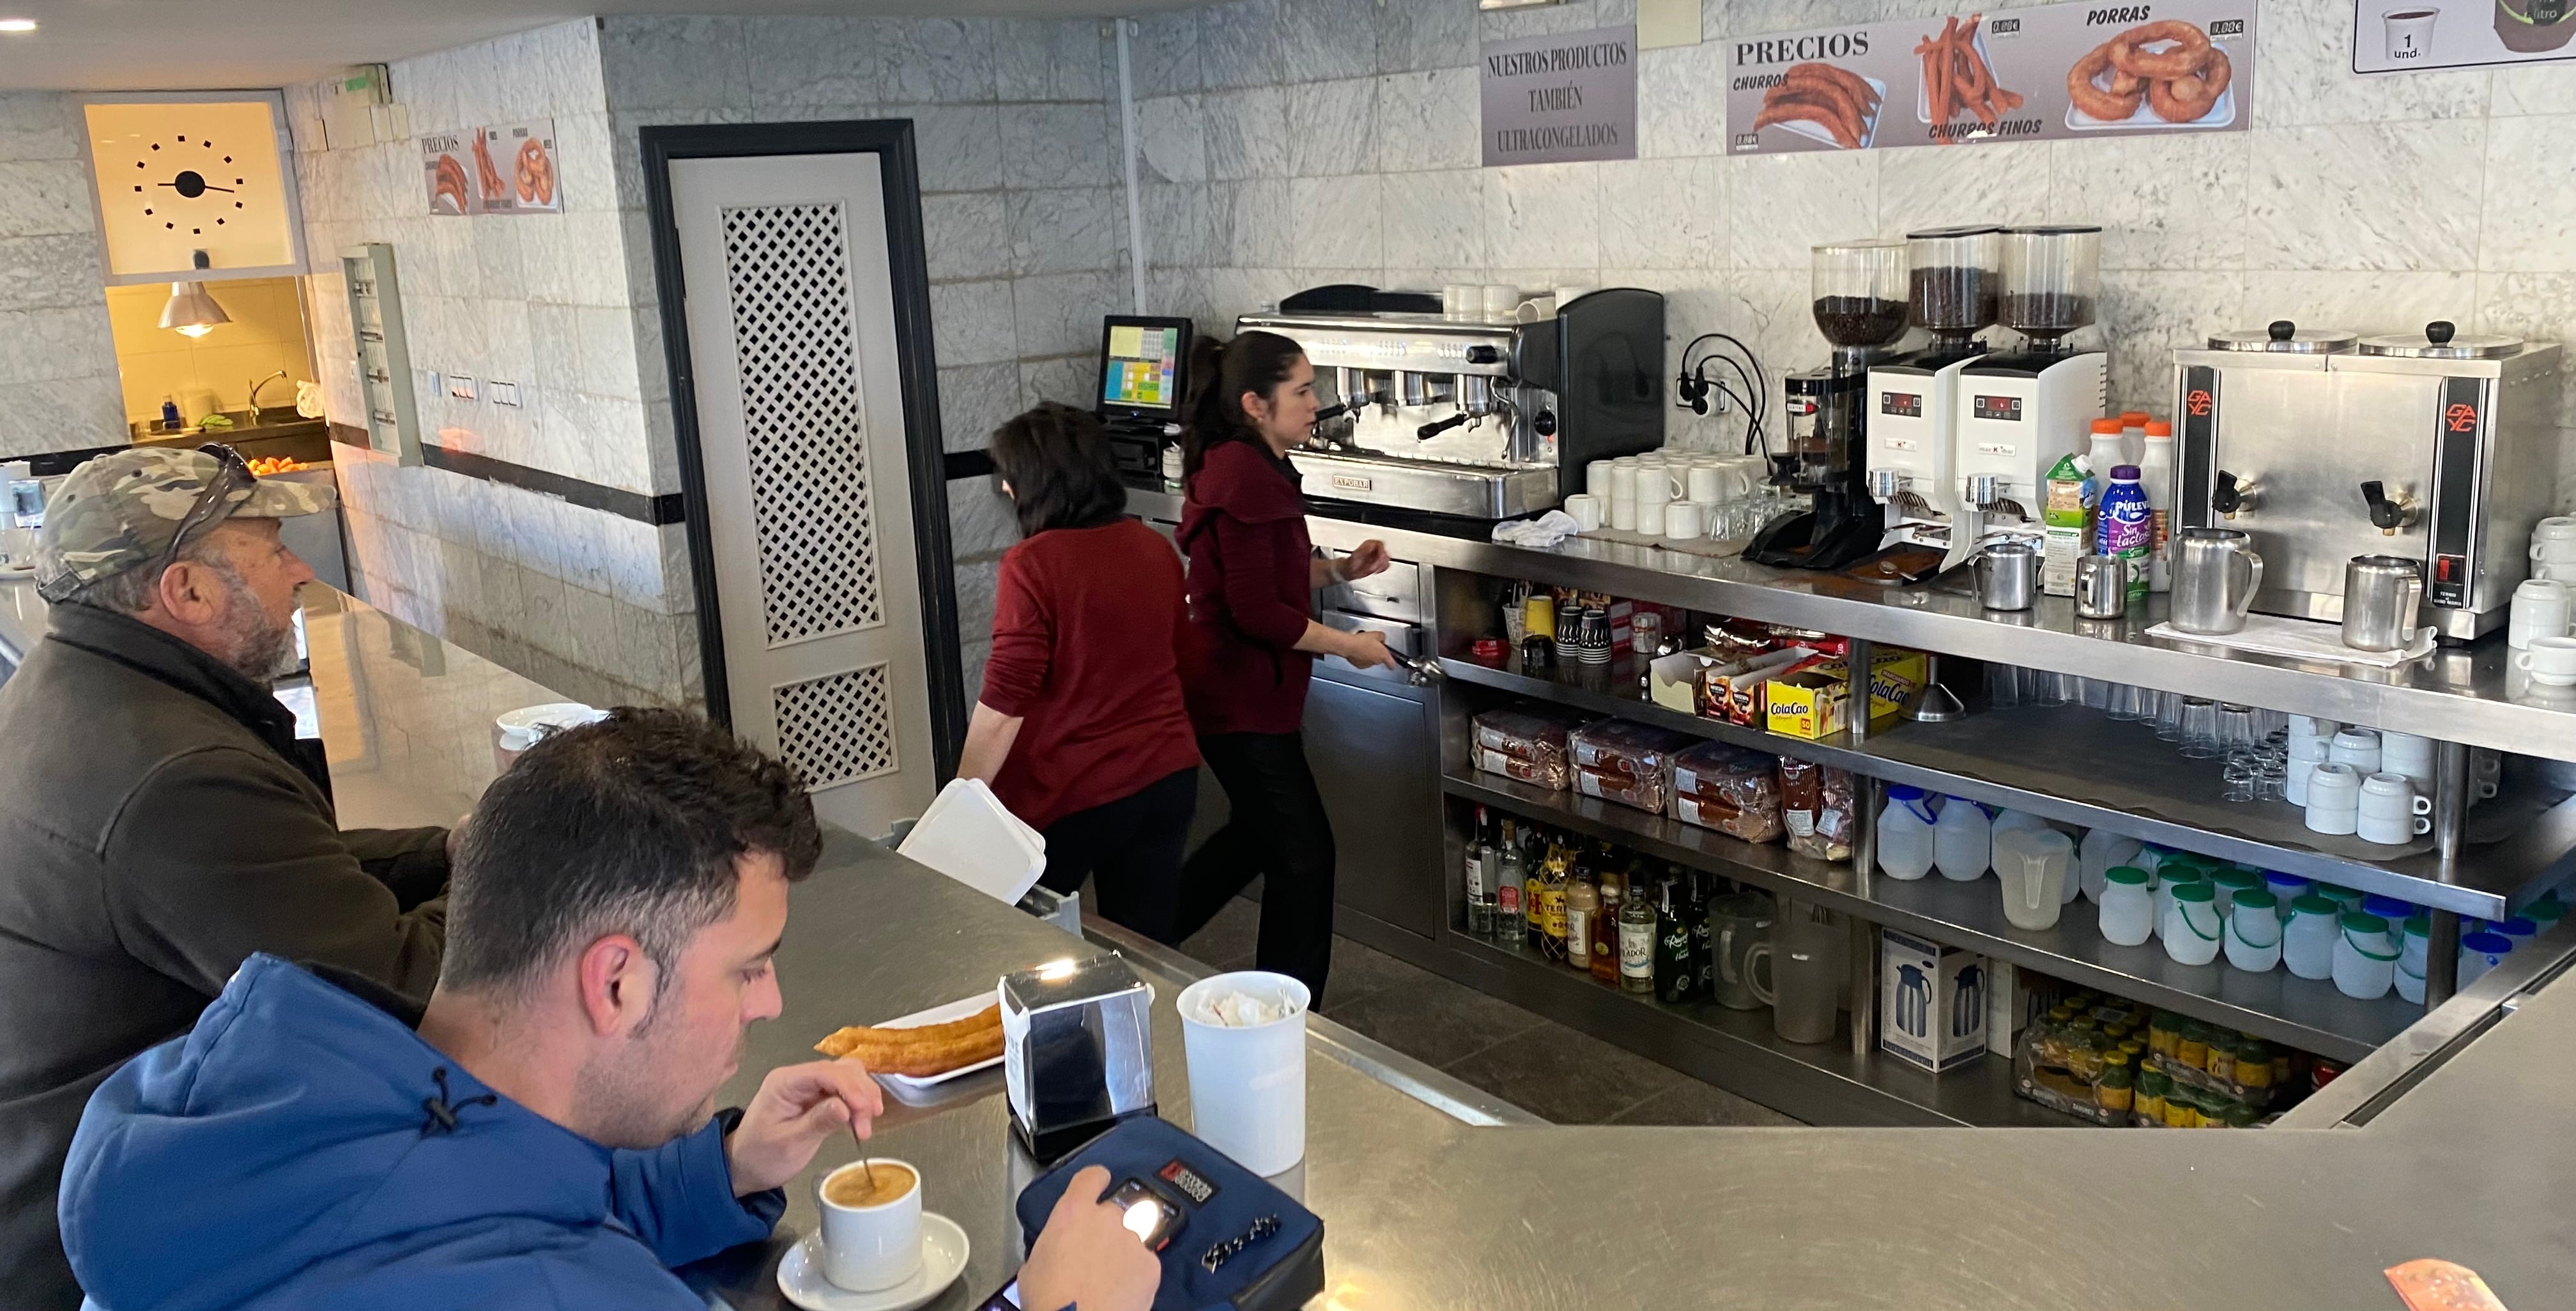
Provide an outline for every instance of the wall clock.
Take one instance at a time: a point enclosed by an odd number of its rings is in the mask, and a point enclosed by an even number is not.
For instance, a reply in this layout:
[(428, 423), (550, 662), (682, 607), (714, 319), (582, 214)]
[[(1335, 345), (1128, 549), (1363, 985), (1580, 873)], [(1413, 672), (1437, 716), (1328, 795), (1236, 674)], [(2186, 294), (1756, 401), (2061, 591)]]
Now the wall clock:
[[(119, 284), (175, 279), (210, 281), (302, 273), (302, 246), (290, 174), (283, 161), (282, 104), (274, 93), (175, 93), (156, 96), (96, 96), (84, 103), (94, 193), (108, 253), (108, 283)], [(207, 270), (194, 269), (194, 251), (207, 251)]]

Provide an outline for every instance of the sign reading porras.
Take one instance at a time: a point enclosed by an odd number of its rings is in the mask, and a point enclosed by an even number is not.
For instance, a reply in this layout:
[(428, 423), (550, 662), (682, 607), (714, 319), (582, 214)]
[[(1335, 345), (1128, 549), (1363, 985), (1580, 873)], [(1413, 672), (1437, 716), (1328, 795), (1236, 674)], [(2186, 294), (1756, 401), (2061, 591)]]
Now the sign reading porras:
[(1481, 68), (1482, 163), (1487, 167), (1539, 163), (1637, 158), (1637, 116), (1636, 29), (1631, 26), (1485, 43)]

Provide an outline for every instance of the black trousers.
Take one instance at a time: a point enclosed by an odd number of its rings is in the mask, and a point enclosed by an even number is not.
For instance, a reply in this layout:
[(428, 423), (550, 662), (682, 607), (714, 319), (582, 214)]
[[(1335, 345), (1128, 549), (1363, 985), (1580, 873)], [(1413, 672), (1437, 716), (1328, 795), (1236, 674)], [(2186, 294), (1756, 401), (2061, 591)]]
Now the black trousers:
[(1296, 977), (1310, 989), (1312, 1007), (1322, 1007), (1332, 947), (1336, 850), (1328, 816), (1302, 747), (1301, 733), (1204, 735), (1197, 739), (1203, 758), (1227, 793), (1231, 814), (1228, 824), (1191, 855), (1184, 870), (1179, 934), (1185, 938), (1204, 926), (1257, 875), (1265, 878), (1256, 957), (1257, 968)]
[(1126, 797), (1065, 815), (1042, 831), (1047, 843), (1047, 868), (1040, 881), (1047, 889), (1062, 894), (1078, 891), (1087, 877), (1095, 880), (1096, 911), (1106, 919), (1165, 944), (1179, 943), (1175, 930), (1181, 905), (1182, 859), (1196, 803), (1199, 771), (1195, 766), (1174, 773)]

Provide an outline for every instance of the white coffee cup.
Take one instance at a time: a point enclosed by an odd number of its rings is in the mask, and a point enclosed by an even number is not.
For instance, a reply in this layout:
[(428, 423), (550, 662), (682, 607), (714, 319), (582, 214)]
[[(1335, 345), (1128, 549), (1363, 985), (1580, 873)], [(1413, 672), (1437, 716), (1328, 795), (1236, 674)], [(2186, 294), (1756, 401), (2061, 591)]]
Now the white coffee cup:
[(2329, 835), (2348, 835), (2356, 832), (2359, 804), (2360, 775), (2350, 766), (2335, 761), (2317, 765), (2309, 776), (2305, 823), (2310, 830)]
[(1577, 494), (1565, 498), (1564, 509), (1576, 522), (1580, 531), (1590, 532), (1599, 529), (1603, 523), (1603, 505), (1600, 498), (1589, 494)]
[(2517, 650), (2527, 648), (2534, 637), (2567, 635), (2571, 616), (2571, 602), (2576, 600), (2565, 584), (2545, 578), (2530, 578), (2518, 585), (2512, 596), (2508, 627), (2507, 647)]
[(1666, 457), (1655, 453), (1638, 457), (1636, 495), (1641, 506), (1651, 502), (1667, 502), (1685, 498), (1687, 466), (1676, 469)]
[(1669, 505), (1663, 501), (1652, 502), (1640, 501), (1637, 506), (1635, 531), (1645, 536), (1656, 537), (1664, 536)]
[(2307, 788), (2310, 777), (2320, 761), (2298, 759), (2295, 755), (2285, 762), (2284, 785), (2285, 798), (2289, 803), (2305, 808), (2309, 799)]
[(2381, 771), (2407, 778), (2419, 792), (2430, 792), (2435, 779), (2435, 742), (2431, 738), (2383, 730), (2381, 734)]
[[(824, 1275), (831, 1283), (856, 1293), (888, 1289), (911, 1277), (922, 1261), (922, 1175), (918, 1168), (906, 1162), (877, 1157), (871, 1162), (851, 1162), (825, 1176), (817, 1185)], [(872, 1167), (881, 1174), (890, 1165), (910, 1171), (915, 1182), (902, 1196), (863, 1207), (844, 1206), (829, 1200), (832, 1179)]]
[[(1305, 985), (1288, 976), (1258, 971), (1239, 971), (1203, 978), (1181, 992), (1175, 1002), (1182, 1023), (1194, 1134), (1255, 1174), (1277, 1175), (1304, 1159), (1306, 1116), (1306, 1013), (1311, 997)], [(1230, 994), (1242, 994), (1269, 1006), (1286, 1006), (1292, 1013), (1259, 1025), (1229, 1025), (1219, 1022), (1212, 1004)]]
[(1482, 289), (1482, 307), (1485, 317), (1491, 320), (1506, 321), (1516, 318), (1522, 298), (1520, 289), (1516, 286), (1505, 284), (1487, 284)]
[(2355, 727), (2341, 730), (2332, 739), (2329, 756), (2331, 761), (2351, 766), (2356, 772), (2364, 774), (2378, 772), (2382, 763), (2381, 741), (2376, 730)]
[(1633, 531), (1637, 528), (1638, 504), (1633, 495), (1613, 497), (1608, 504), (1607, 524), (1610, 528), (1621, 531)]
[(2384, 11), (2383, 20), (2387, 59), (2401, 63), (2413, 63), (2425, 59), (2430, 52), (2433, 32), (2438, 13), (2429, 3), (2419, 3)]
[(2513, 653), (2512, 664), (2536, 682), (2556, 686), (2576, 685), (2576, 637), (2556, 636), (2552, 637), (2534, 637), (2527, 648)]
[(1554, 295), (1559, 305), (1563, 305), (1597, 290), (1597, 288), (1581, 285), (1561, 285), (1554, 288)]
[(2405, 775), (2392, 771), (2383, 771), (2363, 777), (2357, 796), (2357, 807), (2365, 814), (2393, 817), (2410, 815), (2429, 816), (2433, 807), (2429, 796), (2417, 791), (2414, 781)]
[(1525, 300), (1517, 307), (1515, 317), (1520, 323), (1535, 323), (1554, 318), (1557, 312), (1558, 301), (1552, 296), (1542, 295)]
[(1590, 461), (1586, 466), (1584, 492), (1606, 502), (1614, 493), (1613, 476), (1615, 461), (1608, 459)]
[(2547, 517), (2537, 521), (2532, 531), (2532, 541), (2537, 542), (2561, 542), (2576, 543), (2576, 515)]
[(2529, 547), (2529, 558), (2537, 564), (2562, 565), (2576, 561), (2576, 540), (2534, 540)]
[(1613, 500), (1622, 499), (1633, 501), (1637, 499), (1637, 489), (1640, 478), (1640, 467), (1628, 459), (1613, 461), (1609, 470), (1607, 495)]
[(1725, 482), (1725, 471), (1713, 464), (1695, 464), (1689, 468), (1687, 483), (1689, 500), (1700, 502), (1716, 502), (1726, 499), (1721, 491)]
[(1475, 284), (1447, 284), (1443, 286), (1442, 299), (1444, 317), (1453, 319), (1472, 318), (1481, 313), (1483, 302), (1481, 287)]
[(1701, 505), (1692, 501), (1676, 501), (1662, 507), (1665, 520), (1664, 536), (1671, 540), (1693, 540), (1705, 535)]
[(2306, 738), (2331, 739), (2343, 726), (2337, 721), (2310, 716), (2293, 714), (2288, 717), (2288, 733), (2291, 740)]

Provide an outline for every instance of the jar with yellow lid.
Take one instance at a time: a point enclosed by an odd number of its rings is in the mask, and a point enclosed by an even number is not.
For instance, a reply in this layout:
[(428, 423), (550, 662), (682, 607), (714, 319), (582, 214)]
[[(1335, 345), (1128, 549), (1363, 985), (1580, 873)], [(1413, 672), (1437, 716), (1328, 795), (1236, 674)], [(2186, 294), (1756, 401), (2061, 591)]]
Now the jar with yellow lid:
[(2104, 1054), (2102, 1068), (2095, 1085), (2096, 1102), (2103, 1110), (2124, 1118), (2132, 1107), (2134, 1096), (2134, 1073), (2127, 1052), (2114, 1050)]
[(2179, 1038), (2179, 1025), (2182, 1018), (2168, 1011), (2156, 1011), (2151, 1019), (2149, 1029), (2149, 1046), (2157, 1055), (2169, 1057), (2175, 1054)]
[(2269, 1044), (2258, 1038), (2247, 1038), (2238, 1046), (2235, 1077), (2238, 1084), (2249, 1089), (2269, 1089), (2273, 1084), (2272, 1052)]
[(2176, 1081), (2171, 1086), (2165, 1097), (2163, 1121), (2168, 1128), (2197, 1128), (2200, 1123), (2196, 1091)]
[(2197, 1020), (2183, 1019), (2179, 1025), (2174, 1056), (2181, 1064), (2196, 1069), (2205, 1069), (2208, 1057), (2207, 1027)]
[(2208, 1037), (2205, 1049), (2205, 1068), (2213, 1078), (2223, 1081), (2233, 1081), (2237, 1064), (2237, 1039), (2234, 1034), (2212, 1032)]
[(2171, 1086), (2170, 1077), (2158, 1069), (2147, 1068), (2138, 1070), (2134, 1078), (2132, 1111), (2137, 1118), (2149, 1124), (2161, 1124), (2165, 1115), (2166, 1097)]

